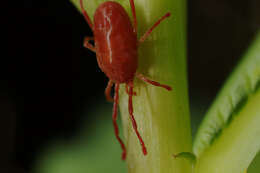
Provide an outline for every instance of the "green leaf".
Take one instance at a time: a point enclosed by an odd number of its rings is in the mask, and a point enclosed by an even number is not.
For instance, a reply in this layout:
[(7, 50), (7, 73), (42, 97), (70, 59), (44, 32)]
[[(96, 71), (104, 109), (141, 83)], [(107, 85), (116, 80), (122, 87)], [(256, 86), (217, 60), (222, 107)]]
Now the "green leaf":
[(259, 85), (260, 81), (260, 32), (237, 68), (229, 78), (211, 107), (208, 112), (200, 127), (194, 142), (193, 150), (198, 157), (198, 163), (196, 167), (196, 171), (199, 172), (224, 173), (241, 172), (246, 169), (260, 148), (260, 125), (259, 127), (260, 119), (260, 89)]
[(248, 169), (248, 173), (259, 173), (260, 171), (260, 150), (250, 165)]
[(196, 157), (193, 153), (187, 152), (182, 152), (175, 155), (174, 153), (173, 156), (175, 158), (181, 158), (189, 160), (192, 164), (195, 164), (196, 162)]

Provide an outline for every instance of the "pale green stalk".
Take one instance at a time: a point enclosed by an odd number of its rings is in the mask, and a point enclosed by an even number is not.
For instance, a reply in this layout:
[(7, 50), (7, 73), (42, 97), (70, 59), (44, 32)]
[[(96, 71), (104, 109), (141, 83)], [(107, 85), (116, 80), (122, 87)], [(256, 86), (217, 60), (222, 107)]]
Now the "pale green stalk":
[[(153, 32), (149, 38), (139, 47), (139, 64), (138, 71), (150, 78), (159, 82), (172, 86), (173, 91), (169, 92), (164, 89), (153, 86), (135, 79), (135, 84), (134, 91), (138, 93), (133, 99), (134, 112), (140, 133), (143, 138), (148, 150), (148, 156), (143, 156), (141, 148), (136, 135), (133, 130), (129, 117), (128, 106), (128, 96), (125, 92), (124, 85), (121, 86), (120, 93), (120, 107), (123, 123), (125, 141), (127, 148), (127, 160), (129, 173), (191, 173), (191, 166), (190, 162), (184, 159), (176, 159), (171, 155), (184, 151), (191, 152), (191, 138), (189, 112), (187, 86), (186, 59), (186, 0), (135, 0), (138, 24), (138, 35), (139, 37), (161, 17), (167, 12), (171, 12), (172, 16), (160, 24)], [(85, 7), (92, 19), (94, 11), (103, 0), (84, 0)], [(132, 18), (129, 1), (127, 0), (119, 0), (118, 2), (122, 4), (128, 12)], [(70, 0), (78, 7), (80, 6), (78, 0)]]

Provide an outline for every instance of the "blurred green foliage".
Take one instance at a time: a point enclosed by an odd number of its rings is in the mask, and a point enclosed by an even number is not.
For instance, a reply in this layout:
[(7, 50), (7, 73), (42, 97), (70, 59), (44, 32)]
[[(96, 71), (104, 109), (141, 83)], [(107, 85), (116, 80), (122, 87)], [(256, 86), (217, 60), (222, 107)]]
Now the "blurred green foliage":
[[(91, 115), (87, 116), (99, 117), (98, 118), (95, 123), (90, 127), (88, 129), (82, 128), (78, 136), (70, 141), (59, 140), (54, 142), (48, 146), (46, 146), (46, 150), (40, 155), (38, 160), (35, 166), (34, 172), (41, 173), (100, 173), (105, 172), (122, 173), (127, 172), (126, 167), (126, 163), (121, 160), (121, 149), (115, 138), (112, 125), (111, 114), (111, 110), (112, 105), (102, 105), (98, 105), (95, 110), (91, 112), (86, 112)], [(86, 127), (87, 122), (83, 120), (82, 127)], [(121, 134), (122, 136), (122, 129)]]
[(208, 172), (225, 173), (223, 172), (232, 173), (241, 172), (248, 168), (250, 164), (259, 150), (260, 142), (259, 136), (260, 132), (259, 124), (260, 116), (259, 102), (260, 96), (259, 84), (260, 70), (260, 33), (258, 33), (255, 39), (244, 55), (241, 61), (225, 83), (206, 115), (200, 126), (193, 144), (193, 150), (199, 159), (196, 165), (196, 172)]

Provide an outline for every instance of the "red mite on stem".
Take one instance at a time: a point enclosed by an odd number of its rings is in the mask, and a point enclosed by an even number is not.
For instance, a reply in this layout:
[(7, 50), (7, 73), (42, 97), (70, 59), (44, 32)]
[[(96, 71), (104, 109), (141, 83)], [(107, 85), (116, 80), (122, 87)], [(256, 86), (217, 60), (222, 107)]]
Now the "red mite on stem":
[[(126, 91), (129, 96), (128, 106), (130, 117), (133, 127), (142, 147), (143, 154), (147, 155), (147, 150), (143, 140), (139, 132), (133, 113), (132, 96), (136, 94), (133, 90), (134, 85), (133, 82), (134, 76), (145, 82), (147, 82), (153, 85), (164, 88), (170, 91), (171, 87), (159, 83), (155, 81), (150, 80), (140, 73), (136, 72), (138, 65), (138, 48), (139, 44), (145, 41), (155, 27), (159, 25), (161, 21), (170, 16), (170, 13), (167, 13), (163, 16), (149, 29), (145, 33), (138, 41), (137, 36), (137, 24), (134, 0), (129, 0), (133, 17), (133, 27), (128, 15), (122, 6), (116, 2), (108, 1), (101, 4), (96, 10), (94, 16), (94, 25), (92, 22), (86, 11), (84, 9), (82, 0), (80, 0), (80, 6), (86, 21), (94, 33), (94, 37), (85, 37), (84, 43), (84, 47), (96, 52), (98, 64), (101, 69), (109, 79), (105, 92), (106, 97), (108, 101), (114, 101), (113, 112), (113, 122), (115, 135), (120, 144), (123, 151), (122, 158), (124, 161), (126, 157), (126, 148), (123, 142), (119, 136), (118, 126), (116, 122), (117, 118), (119, 94), (119, 84), (126, 83)], [(115, 83), (115, 91), (114, 100), (110, 95), (111, 88)], [(95, 46), (89, 43), (90, 39), (95, 41)]]

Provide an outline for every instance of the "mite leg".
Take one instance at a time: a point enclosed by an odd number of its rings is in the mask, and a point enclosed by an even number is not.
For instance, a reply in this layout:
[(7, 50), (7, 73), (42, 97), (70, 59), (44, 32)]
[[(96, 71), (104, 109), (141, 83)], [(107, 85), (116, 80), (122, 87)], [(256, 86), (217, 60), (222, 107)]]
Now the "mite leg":
[(152, 27), (147, 30), (143, 36), (139, 39), (139, 43), (140, 43), (144, 42), (154, 29), (165, 19), (171, 15), (169, 12), (167, 13), (158, 20)]
[(142, 147), (143, 154), (145, 155), (147, 154), (147, 150), (142, 138), (138, 130), (137, 124), (133, 114), (133, 106), (132, 102), (133, 90), (133, 82), (130, 82), (128, 83), (129, 87), (129, 99), (128, 106), (129, 110), (130, 118), (132, 122), (133, 128), (134, 129), (137, 136)]
[(120, 144), (123, 151), (122, 154), (122, 160), (125, 160), (126, 158), (126, 150), (125, 146), (123, 142), (119, 136), (119, 131), (118, 126), (116, 121), (117, 119), (118, 106), (119, 94), (119, 83), (116, 83), (115, 86), (114, 104), (113, 109), (113, 114), (112, 116), (114, 129), (115, 135)]
[(110, 79), (105, 90), (105, 92), (106, 100), (110, 102), (113, 102), (113, 99), (110, 94), (111, 93), (111, 89), (113, 85), (113, 81), (111, 80)]
[(136, 77), (145, 82), (152, 84), (152, 85), (164, 88), (170, 91), (173, 89), (170, 87), (171, 86), (160, 84), (159, 82), (153, 81), (149, 79), (140, 73), (136, 73)]
[(84, 17), (88, 24), (92, 30), (93, 32), (93, 25), (91, 20), (87, 13), (84, 9), (83, 4), (83, 0), (80, 0), (80, 7)]
[(83, 44), (85, 48), (87, 48), (94, 52), (96, 52), (96, 51), (95, 47), (91, 44), (88, 42), (95, 39), (92, 37), (85, 37), (84, 40)]
[[(125, 88), (126, 92), (129, 96), (128, 86), (126, 83)], [(133, 92), (133, 95), (136, 96), (136, 92)]]
[(134, 31), (136, 34), (137, 30), (137, 25), (136, 12), (135, 7), (134, 0), (130, 0), (131, 9), (133, 17), (134, 23)]

